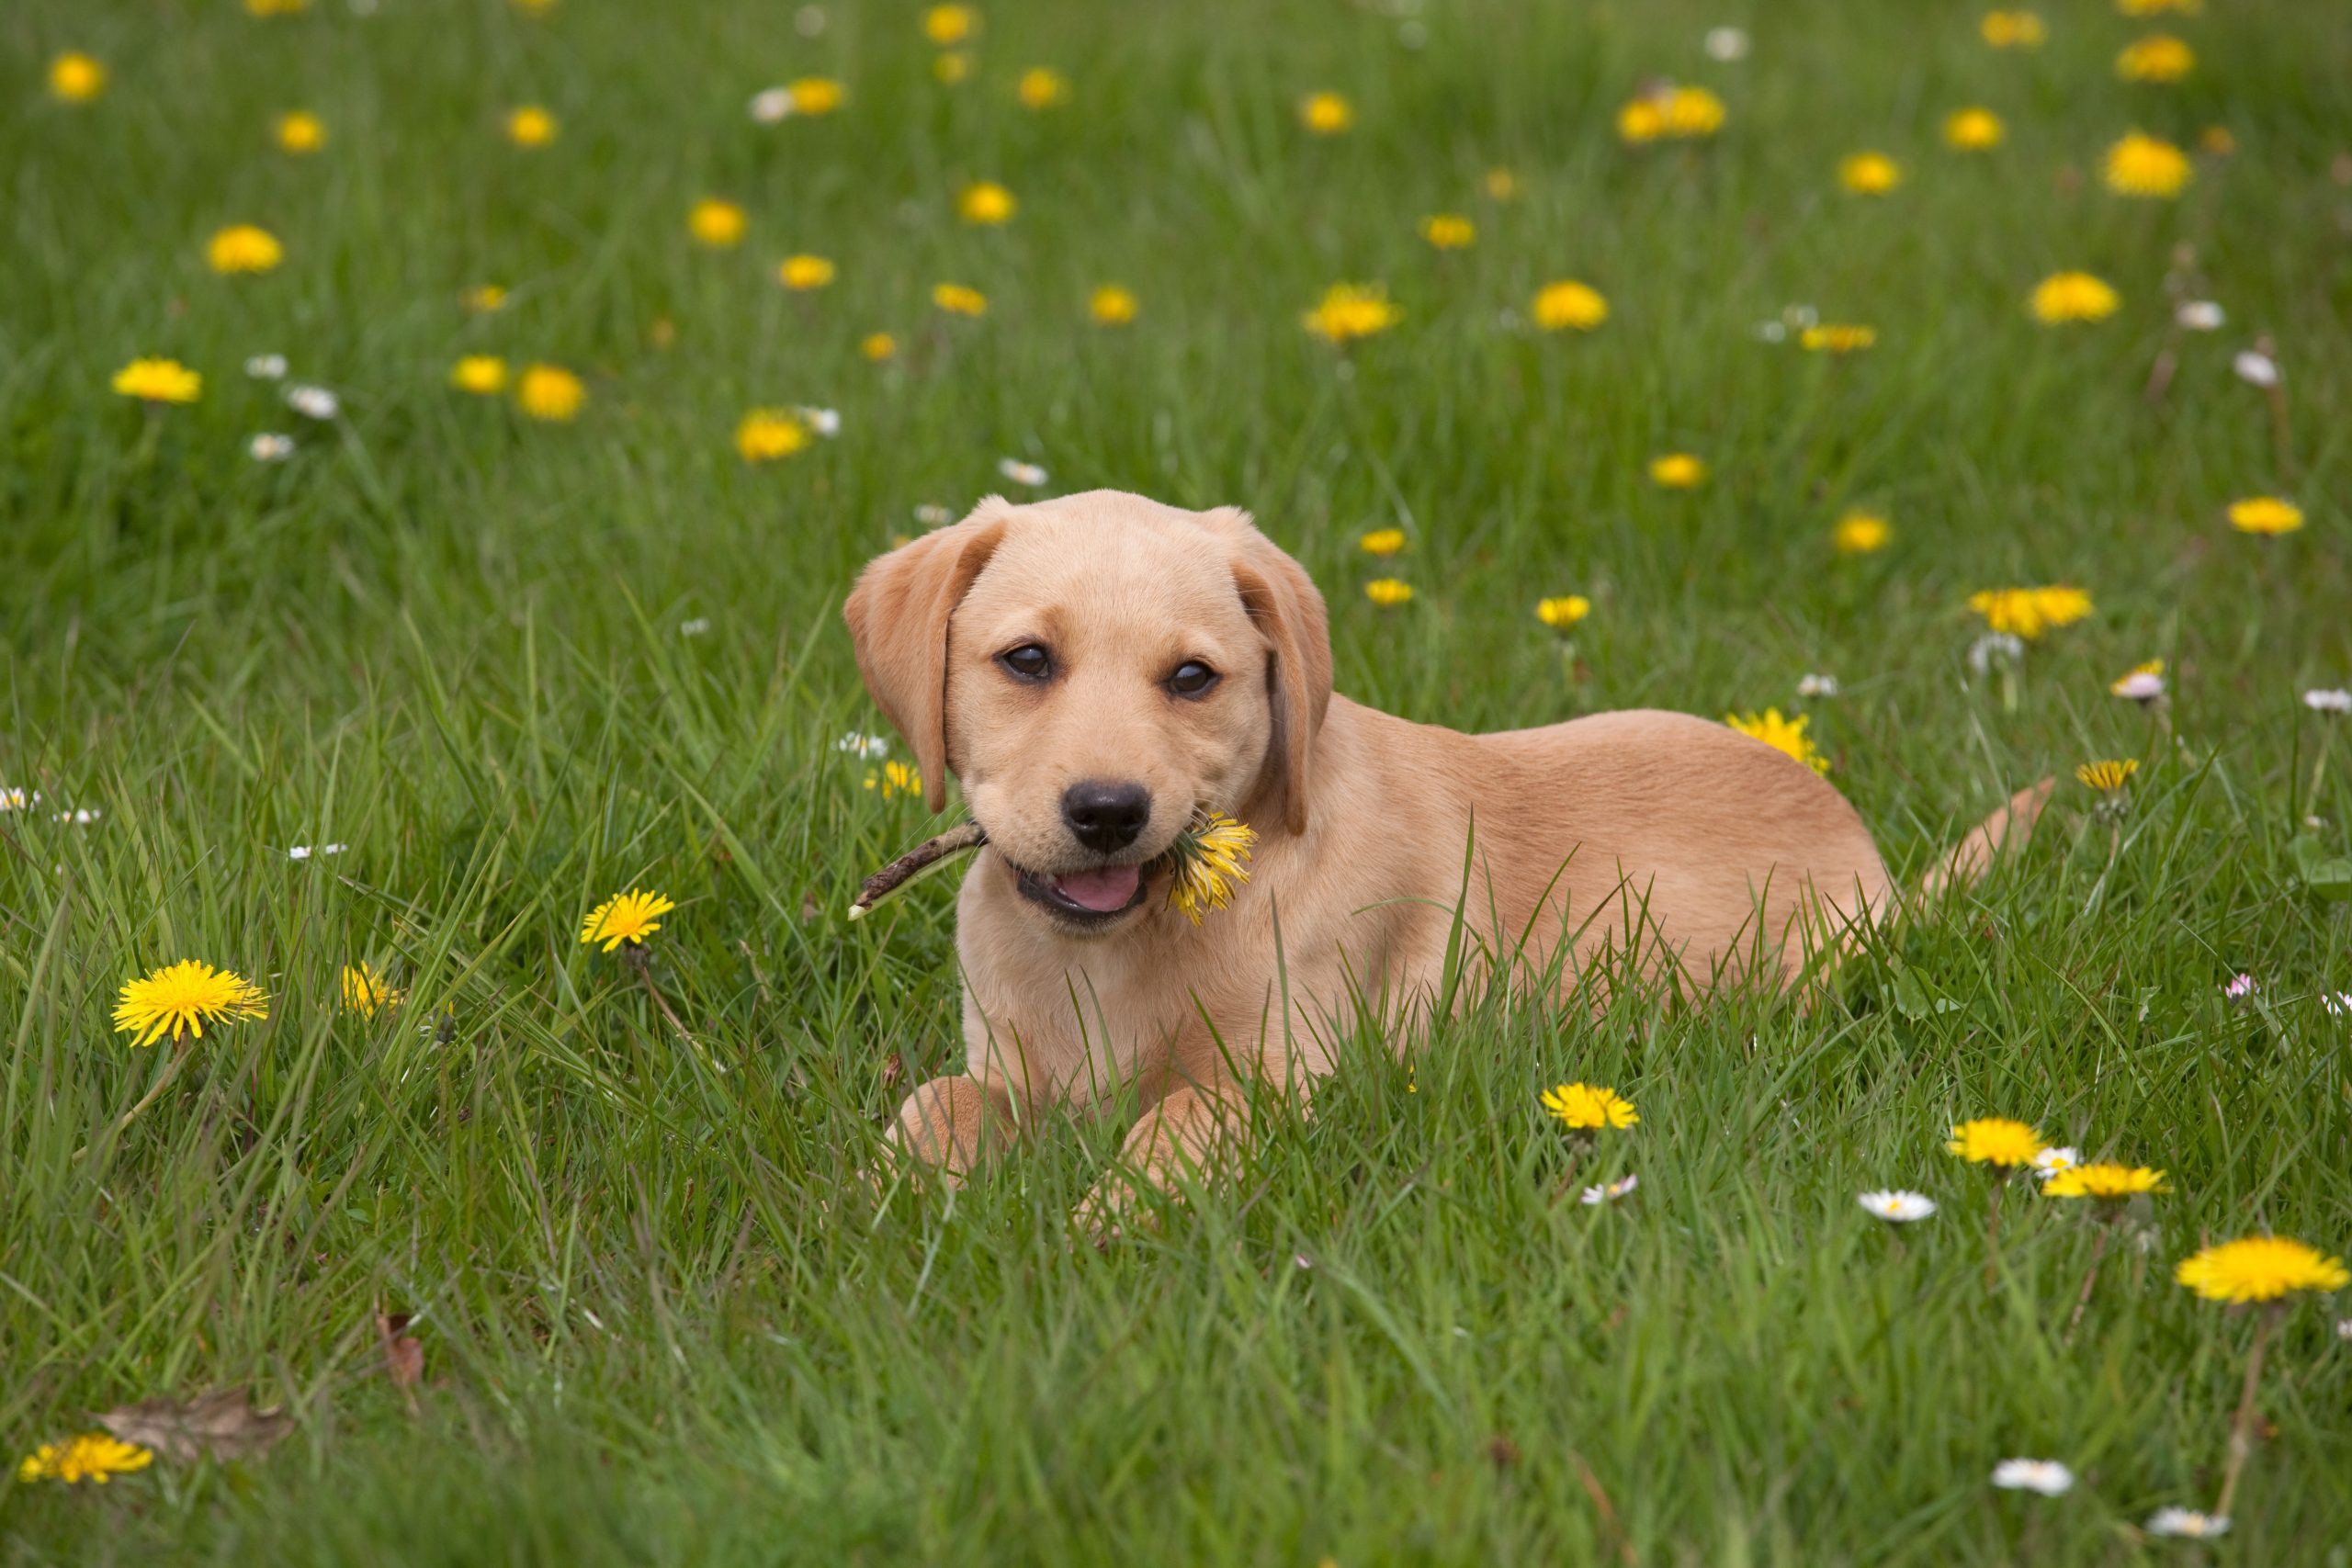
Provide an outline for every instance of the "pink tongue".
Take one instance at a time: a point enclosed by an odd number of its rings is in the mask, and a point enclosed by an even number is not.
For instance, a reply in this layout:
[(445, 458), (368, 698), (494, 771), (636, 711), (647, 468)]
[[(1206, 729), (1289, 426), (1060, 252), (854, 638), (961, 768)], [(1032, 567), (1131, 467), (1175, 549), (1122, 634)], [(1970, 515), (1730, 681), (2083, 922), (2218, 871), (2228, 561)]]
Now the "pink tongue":
[(1124, 908), (1135, 896), (1139, 880), (1139, 868), (1132, 864), (1061, 874), (1057, 880), (1058, 891), (1082, 908), (1096, 912), (1113, 912)]

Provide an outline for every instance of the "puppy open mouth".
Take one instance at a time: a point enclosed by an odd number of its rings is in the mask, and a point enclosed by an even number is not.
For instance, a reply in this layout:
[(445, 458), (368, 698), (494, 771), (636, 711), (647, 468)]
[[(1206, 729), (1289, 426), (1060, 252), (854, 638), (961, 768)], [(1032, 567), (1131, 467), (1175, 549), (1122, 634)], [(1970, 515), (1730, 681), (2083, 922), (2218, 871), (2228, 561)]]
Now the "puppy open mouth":
[(1016, 885), (1022, 895), (1066, 921), (1080, 926), (1105, 925), (1143, 903), (1145, 896), (1145, 866), (1131, 864), (1104, 866), (1060, 874), (1034, 872), (1015, 865)]

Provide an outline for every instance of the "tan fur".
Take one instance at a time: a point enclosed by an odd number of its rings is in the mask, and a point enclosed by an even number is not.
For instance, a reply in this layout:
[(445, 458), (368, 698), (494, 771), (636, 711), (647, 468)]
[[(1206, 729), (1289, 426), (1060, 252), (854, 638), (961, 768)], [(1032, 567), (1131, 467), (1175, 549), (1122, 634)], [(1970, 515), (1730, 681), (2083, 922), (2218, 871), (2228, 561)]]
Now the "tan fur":
[[(934, 804), (951, 770), (989, 838), (958, 897), (967, 1073), (920, 1087), (902, 1108), (894, 1138), (927, 1161), (958, 1173), (1046, 1102), (1098, 1103), (1135, 1091), (1148, 1109), (1127, 1142), (1130, 1162), (1152, 1181), (1209, 1165), (1221, 1140), (1247, 1123), (1243, 1086), (1254, 1078), (1302, 1088), (1327, 1071), (1360, 1009), (1375, 1009), (1401, 1045), (1437, 1003), (1457, 905), (1474, 977), (1570, 990), (1613, 954), (1696, 994), (1747, 974), (1776, 986), (1892, 906), (1894, 894), (1868, 829), (1841, 794), (1800, 763), (1724, 726), (1666, 711), (1615, 712), (1530, 730), (1476, 736), (1407, 722), (1333, 695), (1324, 606), (1307, 576), (1236, 510), (1195, 513), (1100, 491), (1022, 507), (990, 497), (967, 519), (872, 562), (845, 609), (868, 687), (915, 750)], [(1260, 832), (1246, 889), (1198, 928), (1165, 904), (1165, 874), (1152, 874), (1143, 904), (1101, 932), (1074, 932), (1016, 889), (1016, 866), (1059, 875), (1103, 863), (1062, 825), (1061, 792), (1092, 778), (1140, 781), (1153, 796), (1148, 827), (1114, 863), (1141, 864), (1161, 854), (1198, 806), (1238, 816)], [(1008, 677), (996, 656), (1027, 641), (1051, 649), (1057, 670), (1043, 688)], [(1225, 677), (1206, 699), (1182, 702), (1161, 683), (1186, 659), (1204, 660)], [(1990, 823), (1949, 862), (1972, 876), (1999, 842)]]

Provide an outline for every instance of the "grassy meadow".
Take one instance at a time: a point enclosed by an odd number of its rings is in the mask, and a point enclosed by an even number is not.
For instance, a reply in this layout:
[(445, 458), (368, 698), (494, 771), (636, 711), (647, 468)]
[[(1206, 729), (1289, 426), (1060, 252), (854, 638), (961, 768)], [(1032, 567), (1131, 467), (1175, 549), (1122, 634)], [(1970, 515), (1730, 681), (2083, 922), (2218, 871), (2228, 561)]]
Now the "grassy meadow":
[[(964, 38), (917, 5), (483, 0), (16, 0), (0, 30), (0, 1562), (2075, 1564), (2352, 1562), (2352, 1291), (2233, 1309), (2174, 1280), (2199, 1247), (2267, 1232), (2352, 1250), (2351, 723), (2324, 695), (2352, 684), (2352, 28), (2315, 0), (2210, 0), (2200, 13), (2039, 0), (2040, 43), (1974, 5), (1647, 0), (984, 5)], [(1980, 887), (1884, 931), (1815, 1007), (1747, 994), (1690, 1010), (1622, 988), (1600, 1013), (1481, 995), (1406, 1059), (1367, 1025), (1306, 1122), (1283, 1116), (1242, 1180), (1100, 1252), (1069, 1221), (1123, 1129), (1066, 1119), (956, 1193), (862, 1182), (905, 1088), (960, 1059), (950, 889), (935, 882), (852, 927), (856, 884), (933, 822), (845, 733), (878, 731), (837, 613), (860, 562), (980, 497), (1102, 487), (1250, 510), (1324, 587), (1342, 693), (1420, 720), (1484, 729), (1633, 705), (1792, 717), (1905, 877), (2022, 784), (2062, 781), (2031, 848)], [(25, 1464), (122, 1406), (226, 1388), (281, 1412), (277, 1438), (72, 1483)], [(2109, 1219), (1946, 1152), (1956, 1122), (2018, 1117), (2052, 1144), (2167, 1174)], [(268, 1013), (140, 1047), (113, 1016), (125, 982), (189, 958), (251, 978)], [(590, 910), (632, 886), (675, 899), (637, 964), (580, 941)], [(2153, 1532), (2160, 1508), (2215, 1509), (2256, 1342), (2263, 1352), (2227, 1533), (2199, 1543)], [(1564, 1081), (1614, 1086), (1641, 1121), (1581, 1147), (1537, 1101)], [(1339, 282), (1382, 287), (1396, 319), (1337, 344), (1302, 321)], [(2113, 292), (2096, 320), (2038, 320), (2037, 286), (2080, 271)], [(2155, 33), (2194, 54), (2178, 81), (2122, 80), (2118, 55)], [(2141, 174), (2171, 196), (2110, 189), (2109, 149), (2135, 129), (2165, 143)], [(1605, 299), (1605, 321), (1547, 327), (1538, 291), (1573, 279)], [(142, 357), (200, 374), (192, 401), (113, 389)], [(1972, 595), (2079, 588), (2088, 612), (2046, 628), (2006, 600)], [(2060, 1496), (1992, 1484), (2012, 1458), (2067, 1465)], [(2291, 502), (2299, 529), (2242, 533), (2233, 504)], [(1894, 1225), (1856, 1202), (1890, 1187), (1941, 1208)], [(1948, 116), (1993, 114), (1997, 145), (1949, 145)], [(1892, 188), (1847, 189), (1844, 159), (1891, 159)], [(2096, 760), (2138, 764), (2112, 797), (2075, 781)], [(1670, 453), (1704, 463), (1694, 488), (1653, 480)], [(832, 264), (820, 288), (779, 281), (792, 255)], [(1884, 523), (1877, 548), (1839, 547), (1854, 514)], [(2160, 699), (2109, 689), (2160, 659)]]

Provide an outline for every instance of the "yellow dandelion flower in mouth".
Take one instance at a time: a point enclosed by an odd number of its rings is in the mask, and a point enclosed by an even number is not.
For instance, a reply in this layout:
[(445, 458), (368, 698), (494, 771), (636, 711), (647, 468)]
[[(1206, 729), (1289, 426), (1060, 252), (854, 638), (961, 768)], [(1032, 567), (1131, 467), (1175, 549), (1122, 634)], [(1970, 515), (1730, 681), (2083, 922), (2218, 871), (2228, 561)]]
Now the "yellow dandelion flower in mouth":
[(1804, 351), (1840, 355), (1865, 350), (1874, 345), (1877, 335), (1875, 328), (1866, 325), (1837, 323), (1819, 323), (1804, 329), (1799, 339)]
[(1031, 67), (1019, 78), (1015, 95), (1025, 108), (1041, 110), (1057, 106), (1067, 101), (1070, 95), (1070, 84), (1061, 73), (1048, 67)]
[(1423, 218), (1419, 226), (1422, 238), (1434, 248), (1442, 251), (1468, 248), (1476, 242), (1476, 228), (1471, 220), (1459, 214), (1441, 213)]
[(202, 385), (202, 375), (170, 358), (153, 357), (136, 359), (121, 368), (112, 377), (111, 387), (116, 393), (151, 403), (191, 403), (199, 400)]
[(515, 146), (526, 149), (541, 148), (554, 141), (560, 131), (559, 122), (552, 113), (540, 106), (522, 106), (512, 110), (506, 118), (505, 130), (508, 140)]
[(1351, 128), (1354, 118), (1353, 109), (1348, 100), (1340, 94), (1325, 91), (1312, 94), (1302, 101), (1299, 107), (1299, 120), (1312, 133), (1320, 136), (1331, 136), (1344, 133)]
[(397, 1009), (405, 994), (391, 986), (386, 978), (368, 963), (363, 961), (356, 965), (344, 965), (340, 975), (340, 997), (344, 1010), (372, 1020), (379, 1012)]
[(892, 334), (886, 333), (873, 333), (863, 337), (859, 344), (859, 351), (862, 356), (870, 362), (878, 364), (893, 359), (897, 351), (897, 343)]
[(1738, 732), (1777, 750), (1820, 774), (1826, 774), (1830, 766), (1829, 759), (1820, 751), (1806, 733), (1811, 715), (1801, 715), (1792, 719), (1784, 718), (1775, 706), (1759, 715), (1725, 714), (1724, 722)]
[(777, 267), (777, 277), (780, 284), (788, 290), (805, 292), (828, 287), (835, 281), (837, 271), (835, 264), (826, 257), (807, 254), (797, 254), (786, 257)]
[(2207, 1247), (2177, 1266), (2176, 1280), (2204, 1298), (2237, 1303), (2277, 1300), (2297, 1291), (2334, 1292), (2352, 1281), (2343, 1262), (2301, 1241), (2272, 1236), (2252, 1236)]
[(547, 364), (533, 364), (525, 369), (516, 385), (516, 401), (528, 417), (545, 422), (564, 423), (573, 420), (585, 401), (586, 390), (579, 377), (565, 368)]
[(220, 275), (262, 274), (276, 268), (283, 259), (283, 247), (274, 235), (254, 225), (241, 224), (225, 227), (215, 232), (207, 245), (208, 264), (213, 271)]
[(2301, 529), (2304, 524), (2304, 513), (2292, 502), (2279, 498), (2262, 496), (2243, 499), (2233, 502), (2228, 509), (2228, 519), (2233, 528), (2242, 533), (2274, 536)]
[(1548, 332), (1566, 330), (1590, 331), (1606, 321), (1610, 308), (1601, 293), (1578, 280), (1561, 279), (1544, 286), (1532, 299), (1532, 316), (1539, 329)]
[(2002, 1117), (1972, 1120), (1953, 1126), (1948, 1151), (1970, 1162), (1992, 1165), (2005, 1171), (2030, 1166), (2045, 1146), (2037, 1131), (2028, 1123)]
[(205, 1025), (267, 1017), (267, 997), (256, 985), (238, 975), (191, 959), (163, 967), (123, 985), (113, 1017), (116, 1032), (133, 1033), (132, 1047), (144, 1047), (163, 1039), (202, 1038)]
[(1409, 602), (1414, 597), (1414, 589), (1410, 583), (1396, 578), (1380, 578), (1367, 582), (1365, 586), (1366, 596), (1376, 607), (1388, 608), (1399, 606)]
[(1335, 344), (1342, 344), (1391, 329), (1402, 317), (1402, 310), (1389, 301), (1384, 285), (1332, 284), (1321, 301), (1301, 318), (1304, 329)]
[(1863, 152), (1849, 155), (1840, 161), (1837, 171), (1839, 183), (1849, 192), (1864, 195), (1880, 195), (1894, 189), (1902, 181), (1901, 166), (1885, 154), (1875, 152)]
[(1981, 24), (1980, 32), (1985, 42), (1994, 49), (2039, 49), (2047, 39), (2047, 28), (2041, 17), (2034, 12), (2021, 10), (1987, 12)]
[(1007, 186), (994, 181), (980, 181), (967, 186), (957, 194), (956, 208), (959, 218), (966, 223), (983, 226), (999, 226), (1010, 221), (1017, 210), (1018, 202)]
[(627, 893), (612, 897), (595, 908), (583, 921), (581, 937), (582, 944), (602, 943), (602, 951), (609, 953), (625, 942), (641, 946), (649, 935), (662, 928), (658, 917), (675, 908), (674, 903), (661, 894), (632, 889)]
[(785, 410), (763, 408), (748, 412), (740, 423), (734, 439), (739, 453), (746, 462), (759, 463), (794, 456), (810, 444), (812, 437), (808, 424), (797, 416)]
[(1589, 616), (1591, 607), (1589, 597), (1572, 594), (1540, 599), (1535, 611), (1538, 619), (1545, 626), (1558, 631), (1566, 631)]
[(706, 197), (695, 203), (688, 214), (688, 231), (696, 243), (710, 248), (729, 248), (740, 243), (747, 231), (748, 218), (745, 209), (739, 204), (720, 198)]
[(507, 364), (502, 356), (489, 355), (476, 355), (460, 357), (452, 368), (449, 381), (456, 389), (477, 396), (493, 396), (503, 390), (507, 380)]
[(2087, 273), (2075, 271), (2052, 274), (2037, 285), (2030, 299), (2030, 313), (2046, 325), (2098, 321), (2115, 313), (2120, 303), (2119, 295), (2108, 283)]
[(892, 761), (884, 763), (880, 770), (869, 771), (864, 777), (864, 787), (869, 790), (877, 790), (885, 800), (895, 798), (900, 795), (918, 795), (922, 792), (923, 785), (922, 774), (918, 769), (903, 761)]
[(1638, 1122), (1640, 1118), (1633, 1103), (1610, 1088), (1578, 1083), (1559, 1085), (1543, 1092), (1540, 1098), (1544, 1109), (1570, 1130), (1591, 1132), (1607, 1128), (1623, 1130)]
[(1169, 851), (1171, 876), (1168, 904), (1184, 914), (1196, 928), (1207, 911), (1227, 908), (1237, 886), (1250, 881), (1246, 864), (1258, 836), (1252, 829), (1221, 813), (1210, 812), (1200, 818), (1177, 839)]
[(2167, 199), (2177, 197), (2193, 176), (2192, 165), (2187, 154), (2173, 143), (2133, 130), (2112, 145), (2106, 154), (2103, 168), (2104, 182), (2111, 191), (2135, 197)]
[(1998, 145), (2005, 138), (2005, 126), (1999, 118), (1987, 108), (1973, 107), (1955, 111), (1944, 122), (1943, 134), (1946, 144), (1959, 151), (1984, 151)]
[(1396, 555), (1405, 548), (1408, 541), (1406, 532), (1400, 527), (1386, 527), (1368, 532), (1359, 537), (1358, 546), (1365, 554), (1383, 558)]
[(2116, 61), (2116, 73), (2125, 81), (2155, 84), (2172, 84), (2184, 79), (2195, 67), (2195, 52), (2178, 38), (2165, 34), (2153, 34), (2134, 41), (2122, 51)]
[(1089, 299), (1088, 309), (1091, 317), (1098, 325), (1121, 326), (1134, 322), (1139, 311), (1139, 303), (1135, 294), (1124, 286), (1106, 283), (1094, 289)]
[(293, 111), (280, 116), (274, 126), (274, 137), (281, 150), (290, 154), (304, 155), (320, 151), (326, 144), (327, 133), (323, 121), (316, 115), (307, 111)]
[(42, 1444), (18, 1463), (16, 1479), (24, 1485), (49, 1479), (74, 1485), (87, 1481), (105, 1485), (113, 1475), (131, 1473), (147, 1468), (153, 1461), (152, 1451), (103, 1433), (79, 1435), (56, 1444)]
[(1667, 489), (1695, 489), (1704, 482), (1708, 471), (1704, 462), (1692, 454), (1674, 453), (1657, 457), (1649, 464), (1649, 477), (1655, 484)]
[(2137, 1194), (2168, 1191), (2164, 1171), (2113, 1163), (2096, 1163), (2071, 1167), (2057, 1173), (2044, 1184), (2042, 1191), (2054, 1198), (2088, 1198), (2108, 1202), (2120, 1202)]
[(947, 4), (932, 6), (924, 12), (923, 26), (926, 38), (934, 45), (944, 47), (967, 41), (977, 31), (979, 24), (979, 15), (973, 6), (958, 4)]
[(1850, 555), (1872, 553), (1885, 547), (1891, 539), (1891, 526), (1884, 518), (1864, 512), (1851, 512), (1841, 518), (1833, 530), (1833, 546), (1838, 553)]
[(2086, 787), (2104, 795), (2111, 795), (2123, 789), (2138, 770), (2139, 763), (2136, 759), (2110, 759), (2086, 762), (2077, 766), (2075, 776)]
[(945, 312), (975, 318), (985, 315), (988, 306), (985, 296), (976, 288), (955, 283), (941, 283), (933, 287), (932, 297), (935, 306)]
[(107, 82), (107, 71), (102, 63), (88, 54), (69, 51), (53, 58), (48, 70), (48, 86), (52, 96), (62, 102), (76, 104), (91, 102), (103, 94)]
[(845, 100), (845, 92), (841, 83), (831, 78), (808, 77), (793, 80), (785, 85), (793, 114), (812, 117), (825, 115), (837, 110)]

